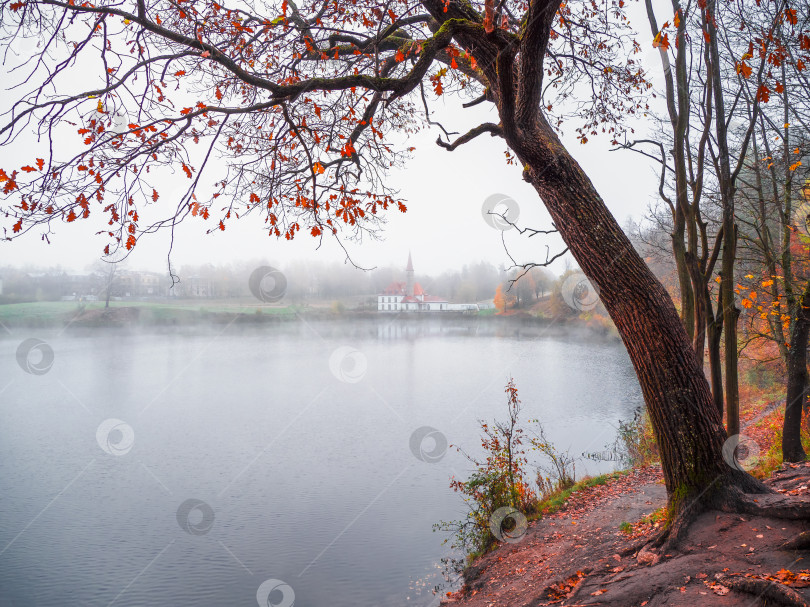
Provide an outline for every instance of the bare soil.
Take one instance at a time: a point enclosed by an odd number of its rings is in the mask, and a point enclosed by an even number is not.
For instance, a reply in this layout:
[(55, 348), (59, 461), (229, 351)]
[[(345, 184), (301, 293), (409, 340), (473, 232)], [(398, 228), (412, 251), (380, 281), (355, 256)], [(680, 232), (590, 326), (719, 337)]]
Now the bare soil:
[[(636, 524), (630, 533), (619, 530), (621, 523), (634, 523), (666, 504), (666, 493), (658, 468), (647, 468), (574, 494), (563, 510), (532, 523), (518, 543), (504, 544), (476, 561), (466, 574), (464, 588), (447, 596), (441, 604), (456, 607), (530, 607), (549, 605), (636, 607), (726, 605), (810, 605), (810, 550), (783, 549), (782, 545), (810, 529), (810, 520), (790, 520), (708, 511), (696, 518), (676, 553), (659, 556), (640, 547), (660, 530), (660, 523)], [(782, 466), (766, 482), (778, 492), (809, 499), (810, 463)]]

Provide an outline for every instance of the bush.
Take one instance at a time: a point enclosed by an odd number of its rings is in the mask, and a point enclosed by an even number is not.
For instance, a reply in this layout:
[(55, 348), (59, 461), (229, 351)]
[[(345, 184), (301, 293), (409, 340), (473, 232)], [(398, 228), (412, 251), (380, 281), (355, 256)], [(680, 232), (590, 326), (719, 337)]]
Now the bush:
[(576, 482), (576, 475), (575, 460), (568, 451), (560, 452), (546, 437), (543, 427), (538, 420), (533, 420), (538, 427), (538, 432), (530, 441), (532, 447), (546, 457), (551, 465), (543, 466), (538, 466), (536, 480), (541, 500), (558, 492), (572, 488)]
[(638, 408), (634, 413), (633, 419), (628, 422), (619, 421), (619, 439), (623, 445), (629, 465), (634, 468), (648, 465), (658, 462), (660, 458), (657, 444), (649, 417), (645, 409)]
[[(536, 503), (536, 496), (527, 478), (527, 460), (524, 446), (525, 432), (519, 425), (519, 417), (521, 406), (514, 380), (510, 378), (505, 390), (508, 396), (509, 421), (489, 423), (479, 419), (482, 432), (481, 443), (486, 455), (481, 461), (457, 448), (476, 468), (467, 481), (451, 479), (450, 488), (462, 494), (469, 508), (468, 516), (462, 521), (442, 522), (434, 526), (434, 530), (450, 531), (453, 536), (453, 548), (462, 549), (472, 556), (486, 552), (494, 543), (495, 539), (490, 528), (490, 519), (497, 510), (504, 507), (512, 508), (526, 515), (532, 511)], [(504, 524), (515, 523), (510, 518)]]
[[(434, 525), (434, 530), (451, 531), (452, 548), (462, 549), (471, 557), (484, 553), (492, 547), (496, 539), (491, 529), (491, 521), (494, 513), (504, 507), (520, 512), (528, 519), (534, 517), (540, 502), (529, 478), (527, 450), (539, 452), (550, 463), (546, 466), (537, 466), (536, 479), (537, 488), (543, 497), (572, 490), (576, 483), (574, 459), (568, 452), (560, 453), (546, 437), (539, 420), (530, 420), (536, 424), (537, 429), (530, 438), (519, 422), (521, 403), (514, 380), (510, 378), (505, 388), (509, 417), (506, 422), (478, 420), (482, 431), (481, 442), (486, 457), (481, 461), (457, 448), (474, 466), (474, 470), (466, 481), (451, 479), (450, 487), (463, 495), (469, 509), (466, 518), (460, 521), (444, 522)], [(512, 531), (516, 521), (511, 516), (503, 520), (500, 528), (505, 533)]]
[(631, 468), (647, 466), (656, 463), (660, 460), (657, 444), (648, 414), (645, 409), (639, 408), (634, 411), (633, 419), (627, 422), (619, 420), (618, 425), (618, 436), (612, 445), (606, 446), (605, 451), (598, 453), (582, 453), (585, 458), (597, 461), (611, 461), (620, 462), (623, 466)]

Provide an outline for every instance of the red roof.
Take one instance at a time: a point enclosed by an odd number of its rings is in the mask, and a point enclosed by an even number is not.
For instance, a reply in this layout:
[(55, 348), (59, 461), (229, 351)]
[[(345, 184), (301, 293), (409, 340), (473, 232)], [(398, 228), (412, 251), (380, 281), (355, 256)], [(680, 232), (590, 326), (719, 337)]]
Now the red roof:
[[(385, 295), (407, 295), (407, 282), (391, 282), (384, 290), (382, 294)], [(414, 283), (414, 295), (424, 295), (424, 290), (419, 283)]]
[(425, 296), (421, 299), (417, 299), (416, 297), (407, 296), (401, 300), (401, 303), (448, 303), (446, 299), (440, 297), (434, 296)]
[(406, 295), (406, 286), (407, 286), (405, 282), (392, 282), (383, 290), (383, 295)]

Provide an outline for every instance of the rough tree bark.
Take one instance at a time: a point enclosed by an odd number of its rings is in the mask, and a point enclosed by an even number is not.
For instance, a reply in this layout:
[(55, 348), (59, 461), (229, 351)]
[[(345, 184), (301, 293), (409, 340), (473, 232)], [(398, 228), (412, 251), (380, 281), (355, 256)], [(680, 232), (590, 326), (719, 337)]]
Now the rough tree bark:
[(808, 281), (797, 303), (796, 310), (792, 323), (787, 364), (787, 386), (785, 415), (783, 425), (782, 451), (784, 461), (795, 462), (803, 461), (807, 458), (801, 442), (801, 425), (803, 410), (808, 398), (807, 346), (810, 335), (810, 281)]

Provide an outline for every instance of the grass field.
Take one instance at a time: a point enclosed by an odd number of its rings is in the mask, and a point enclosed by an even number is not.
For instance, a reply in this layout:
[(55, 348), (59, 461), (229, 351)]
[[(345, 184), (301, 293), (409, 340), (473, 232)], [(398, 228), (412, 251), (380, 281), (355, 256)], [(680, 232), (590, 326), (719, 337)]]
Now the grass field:
[[(110, 308), (136, 307), (156, 319), (166, 318), (189, 312), (198, 314), (215, 313), (267, 314), (282, 315), (295, 313), (295, 308), (287, 306), (283, 307), (262, 305), (252, 305), (211, 300), (204, 302), (194, 302), (186, 301), (178, 302), (122, 301), (110, 302)], [(0, 305), (0, 322), (8, 324), (16, 324), (29, 321), (46, 322), (61, 320), (77, 314), (82, 310), (77, 301), (54, 301), (52, 302), (31, 302)], [(88, 302), (84, 304), (84, 310), (100, 310), (104, 308), (104, 302)]]

